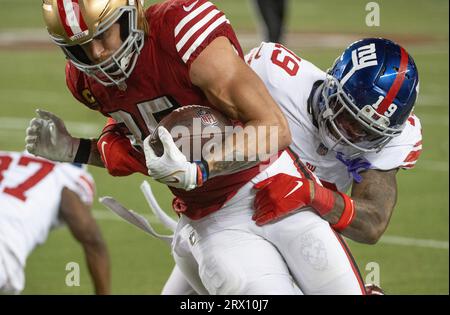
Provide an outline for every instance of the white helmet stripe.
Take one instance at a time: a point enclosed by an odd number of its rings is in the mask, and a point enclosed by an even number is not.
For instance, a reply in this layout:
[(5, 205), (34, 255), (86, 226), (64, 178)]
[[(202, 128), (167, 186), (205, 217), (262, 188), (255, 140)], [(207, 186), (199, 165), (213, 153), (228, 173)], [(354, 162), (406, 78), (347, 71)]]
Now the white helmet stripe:
[(77, 16), (77, 13), (79, 16), (79, 10), (78, 8), (78, 13), (75, 12), (72, 0), (63, 0), (63, 3), (66, 14), (66, 19), (65, 23), (71, 28), (73, 34), (77, 34), (81, 32), (82, 32)]
[(78, 38), (87, 35), (88, 31), (88, 28), (84, 20), (79, 7), (78, 0), (58, 0), (58, 9), (61, 21), (66, 32), (68, 37), (72, 40), (74, 38)]

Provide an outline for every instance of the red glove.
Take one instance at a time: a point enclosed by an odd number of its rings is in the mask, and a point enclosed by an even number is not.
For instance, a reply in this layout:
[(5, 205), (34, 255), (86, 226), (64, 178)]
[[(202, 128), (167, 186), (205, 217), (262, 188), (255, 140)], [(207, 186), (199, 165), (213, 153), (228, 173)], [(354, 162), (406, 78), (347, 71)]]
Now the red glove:
[[(260, 226), (274, 221), (296, 212), (302, 208), (309, 206), (313, 208), (322, 216), (329, 212), (333, 209), (335, 202), (334, 192), (325, 188), (313, 181), (308, 179), (291, 176), (283, 173), (279, 173), (260, 182), (253, 187), (258, 190), (255, 199), (255, 212), (252, 218)], [(314, 197), (311, 196), (311, 186), (314, 190)]]
[(115, 123), (113, 119), (109, 119), (107, 124), (103, 130), (102, 134), (97, 142), (97, 147), (105, 167), (112, 176), (126, 176), (138, 172), (148, 176), (145, 162), (145, 158), (143, 154), (137, 150), (131, 145), (130, 141), (126, 136), (127, 129), (120, 124)]

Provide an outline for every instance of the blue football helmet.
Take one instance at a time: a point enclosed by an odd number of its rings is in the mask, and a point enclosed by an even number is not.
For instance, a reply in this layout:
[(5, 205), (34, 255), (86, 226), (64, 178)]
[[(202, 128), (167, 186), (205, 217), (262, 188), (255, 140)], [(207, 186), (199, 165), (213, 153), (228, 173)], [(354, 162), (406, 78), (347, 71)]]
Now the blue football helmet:
[(367, 38), (351, 44), (335, 62), (333, 66), (327, 73), (327, 77), (322, 86), (320, 94), (317, 98), (318, 111), (316, 112), (320, 135), (323, 143), (327, 148), (351, 157), (367, 152), (378, 152), (393, 138), (399, 135), (405, 126), (407, 120), (413, 110), (419, 89), (419, 82), (418, 71), (412, 57), (399, 45), (389, 40), (380, 38)]

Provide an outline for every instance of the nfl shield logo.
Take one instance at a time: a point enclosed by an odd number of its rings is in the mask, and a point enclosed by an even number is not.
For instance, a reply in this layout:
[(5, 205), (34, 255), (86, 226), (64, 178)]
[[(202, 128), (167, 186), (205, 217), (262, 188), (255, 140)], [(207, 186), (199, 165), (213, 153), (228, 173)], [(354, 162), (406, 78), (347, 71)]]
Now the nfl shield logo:
[(324, 156), (328, 153), (328, 148), (322, 143), (321, 142), (316, 151), (319, 155)]
[(201, 120), (201, 123), (206, 126), (216, 125), (218, 122), (215, 116), (211, 113), (204, 110), (199, 110), (197, 114)]

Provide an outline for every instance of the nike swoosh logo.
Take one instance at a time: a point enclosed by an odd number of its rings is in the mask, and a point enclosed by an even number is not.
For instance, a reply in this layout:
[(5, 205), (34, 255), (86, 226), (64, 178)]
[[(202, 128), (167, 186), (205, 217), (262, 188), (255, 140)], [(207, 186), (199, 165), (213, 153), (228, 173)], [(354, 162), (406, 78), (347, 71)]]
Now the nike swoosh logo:
[(101, 154), (102, 154), (105, 165), (107, 168), (107, 161), (104, 149), (104, 146), (108, 144), (106, 141), (103, 141), (101, 145), (101, 152), (102, 150)]
[(194, 6), (198, 3), (199, 0), (196, 1), (190, 5), (188, 6), (184, 6), (183, 4), (183, 8), (186, 12), (190, 12)]
[(284, 198), (286, 198), (293, 193), (299, 189), (303, 186), (303, 182), (301, 181), (297, 181), (297, 186), (292, 189), (288, 194), (283, 197)]
[(178, 177), (175, 176), (178, 174), (182, 174), (185, 172), (183, 171), (176, 171), (166, 176), (162, 177), (156, 180), (166, 183), (180, 183), (180, 181)]
[(165, 180), (165, 183), (179, 183), (180, 181), (176, 178), (172, 180)]

